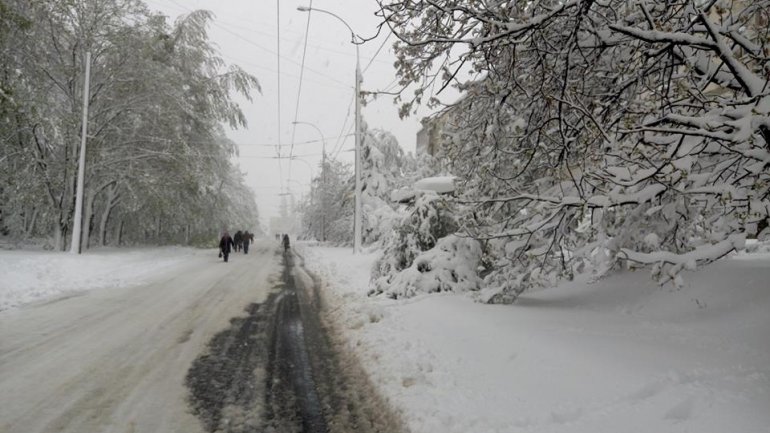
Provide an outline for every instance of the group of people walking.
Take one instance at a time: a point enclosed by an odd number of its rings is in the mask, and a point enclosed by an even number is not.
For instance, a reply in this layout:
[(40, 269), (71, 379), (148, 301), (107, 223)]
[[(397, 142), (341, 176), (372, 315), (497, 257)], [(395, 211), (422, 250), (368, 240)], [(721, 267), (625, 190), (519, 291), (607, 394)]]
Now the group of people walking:
[(238, 230), (232, 238), (226, 230), (220, 239), (219, 246), (219, 257), (224, 258), (224, 262), (228, 262), (229, 255), (233, 251), (237, 252), (242, 250), (244, 254), (248, 254), (249, 246), (254, 240), (254, 235), (247, 231), (243, 231)]
[[(224, 262), (228, 262), (229, 256), (233, 250), (234, 252), (243, 251), (244, 254), (248, 254), (249, 246), (254, 240), (254, 235), (246, 231), (238, 231), (232, 236), (225, 230), (220, 238), (219, 247), (219, 257), (224, 259)], [(290, 239), (288, 234), (275, 234), (276, 238), (283, 247), (286, 253), (290, 248)]]

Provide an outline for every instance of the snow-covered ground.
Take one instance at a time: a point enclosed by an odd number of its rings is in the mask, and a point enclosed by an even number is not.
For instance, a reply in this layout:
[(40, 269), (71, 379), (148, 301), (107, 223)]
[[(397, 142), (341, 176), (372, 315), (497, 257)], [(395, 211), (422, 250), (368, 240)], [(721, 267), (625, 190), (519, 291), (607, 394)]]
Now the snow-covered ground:
[(463, 295), (429, 295), (403, 301), (366, 297), (370, 267), (377, 255), (371, 253), (353, 256), (350, 249), (305, 247), (306, 265), (325, 280), (330, 314), (337, 321), (352, 350), (358, 353), (379, 389), (403, 412), (413, 433), (558, 432), (640, 432), (757, 433), (770, 431), (770, 272), (770, 253), (734, 255), (688, 276), (682, 289), (654, 286), (647, 271), (626, 272), (591, 284), (585, 280), (570, 282), (556, 288), (524, 294), (516, 305), (500, 306), (476, 304)]
[(140, 285), (168, 271), (171, 267), (187, 262), (192, 257), (204, 254), (217, 254), (204, 250), (176, 247), (165, 247), (161, 248), (107, 248), (90, 250), (79, 256), (59, 252), (14, 250), (0, 250), (0, 311), (31, 302), (69, 295), (86, 290)]
[[(478, 305), (462, 294), (430, 295), (399, 301), (365, 296), (375, 252), (354, 256), (350, 249), (303, 247), (307, 266), (323, 278), (332, 316), (382, 392), (402, 412), (414, 433), (452, 432), (699, 432), (767, 432), (770, 421), (770, 255), (766, 248), (751, 254), (735, 255), (688, 276), (682, 289), (653, 286), (646, 271), (628, 272), (591, 284), (584, 280), (564, 284), (557, 288), (525, 294), (515, 306)], [(99, 250), (79, 256), (39, 251), (0, 251), (0, 309), (90, 289), (133, 286), (165, 275), (174, 267), (211, 251), (176, 248)]]
[[(0, 433), (58, 432), (67, 433), (183, 432), (202, 433), (217, 415), (235, 431), (249, 431), (259, 421), (260, 401), (255, 397), (264, 394), (259, 379), (264, 377), (264, 364), (249, 364), (250, 370), (240, 365), (255, 359), (244, 355), (249, 350), (245, 341), (266, 341), (265, 327), (249, 326), (250, 336), (240, 332), (248, 313), (243, 308), (263, 303), (273, 289), (281, 268), (274, 241), (255, 245), (248, 255), (238, 254), (225, 264), (214, 249), (194, 250), (171, 248), (154, 248), (94, 252), (76, 258), (64, 253), (16, 252), (1, 255), (3, 288), (10, 285), (5, 279), (12, 277), (28, 287), (43, 283), (48, 289), (38, 295), (57, 293), (49, 279), (55, 279), (60, 286), (80, 290), (98, 285), (106, 288), (79, 292), (79, 296), (63, 295), (55, 301), (0, 311)], [(231, 382), (233, 371), (254, 371), (254, 377), (243, 376), (237, 391)], [(211, 405), (199, 404), (201, 386)], [(22, 277), (17, 274), (47, 270), (51, 273)], [(213, 350), (214, 342), (234, 349)], [(210, 394), (205, 392), (210, 383)]]

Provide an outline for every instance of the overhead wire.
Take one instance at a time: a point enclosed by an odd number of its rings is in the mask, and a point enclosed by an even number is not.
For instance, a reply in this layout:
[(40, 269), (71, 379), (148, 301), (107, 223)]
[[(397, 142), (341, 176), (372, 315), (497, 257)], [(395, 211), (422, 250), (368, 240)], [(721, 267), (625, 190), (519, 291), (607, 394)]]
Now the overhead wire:
[[(320, 45), (308, 42), (306, 46), (331, 53), (342, 55), (348, 57), (355, 57), (355, 55), (345, 51), (337, 50)], [(256, 28), (251, 28), (232, 23), (224, 20), (218, 19), (219, 23), (225, 24), (232, 28), (238, 28), (247, 31), (252, 31), (267, 36), (273, 36), (273, 34), (268, 32), (263, 31)], [(390, 65), (390, 62), (383, 60), (375, 60), (371, 57), (362, 57), (362, 59), (376, 62)], [(290, 42), (292, 41), (284, 38), (284, 42)], [(292, 32), (298, 35), (303, 35), (299, 32)]]
[[(261, 22), (242, 19), (234, 16), (228, 16), (227, 19), (216, 18), (216, 22), (226, 25), (230, 28), (234, 28), (256, 33), (266, 36), (272, 37), (273, 33), (262, 30), (257, 26), (254, 26), (255, 22), (262, 26), (272, 28), (273, 26), (267, 22)], [(341, 50), (337, 50), (318, 44), (308, 43), (308, 47), (349, 57), (355, 57), (355, 55)], [(191, 11), (193, 10), (179, 3), (175, 0), (164, 0), (174, 4), (177, 10)], [(283, 29), (283, 33), (293, 33), (301, 37), (302, 33), (291, 29)], [(384, 64), (390, 64), (390, 62), (383, 60), (374, 60)], [(146, 0), (151, 4), (159, 0)], [(283, 38), (284, 42), (293, 42), (287, 38)], [(365, 60), (371, 60), (371, 57), (361, 57)], [(244, 24), (239, 24), (234, 21), (236, 21)]]
[[(281, 117), (280, 112), (281, 99), (280, 84), (280, 60), (282, 59), (296, 65), (300, 66), (300, 90), (298, 90), (297, 106), (295, 110), (295, 122), (297, 118), (301, 92), (301, 86), (304, 79), (304, 71), (306, 70), (337, 84), (341, 87), (349, 88), (350, 86), (325, 73), (316, 70), (305, 65), (305, 58), (308, 42), (309, 16), (306, 24), (305, 39), (302, 62), (299, 63), (290, 58), (281, 57), (280, 48), (281, 27), (280, 22), (280, 0), (276, 0), (277, 4), (276, 25), (277, 29), (276, 42), (277, 51), (267, 48), (221, 25), (222, 20), (216, 20), (212, 22), (213, 25), (241, 40), (262, 50), (276, 55), (278, 67), (276, 72), (278, 76), (278, 143), (276, 147), (279, 163), (280, 178), (283, 179), (281, 160), (286, 158), (282, 157), (281, 151), (282, 147), (280, 128)], [(344, 133), (350, 119), (352, 103), (355, 99), (355, 94), (349, 104), (345, 119), (332, 152), (334, 159), (341, 153), (342, 149), (354, 126), (349, 127), (347, 135)], [(392, 34), (389, 32), (367, 64), (363, 71), (367, 71), (375, 61), (389, 63), (377, 58)], [(168, 0), (178, 7), (188, 11), (193, 11), (173, 0)], [(294, 142), (294, 129), (292, 135), (292, 144), (289, 155), (292, 156), (294, 144), (300, 144)], [(397, 85), (397, 79), (387, 86), (385, 92)], [(318, 47), (325, 50), (347, 55), (346, 53)], [(291, 159), (290, 157), (289, 170), (289, 179), (291, 175)], [(251, 65), (267, 70), (264, 66)], [(244, 27), (230, 24), (234, 27)]]
[[(343, 150), (343, 146), (346, 141), (347, 140), (342, 140), (339, 145), (335, 150), (335, 152), (333, 156), (332, 155), (332, 159), (336, 159), (342, 151)], [(349, 134), (348, 132), (347, 136), (355, 135), (354, 134), (350, 133), (355, 127), (355, 125), (351, 125), (349, 129), (348, 128)]]
[(329, 153), (335, 155), (331, 158), (336, 158), (336, 154), (339, 154), (338, 150), (341, 145), (342, 136), (344, 133), (347, 123), (350, 118), (352, 105), (355, 100), (356, 95), (355, 96), (355, 91), (348, 106), (346, 116), (343, 122), (343, 124), (340, 130), (340, 133), (335, 144), (333, 150)]
[[(279, 52), (274, 51), (257, 43), (230, 29), (220, 24), (219, 20), (213, 20), (212, 25), (251, 45), (256, 47), (268, 53), (276, 55), (284, 60), (297, 66), (301, 66), (299, 62), (287, 57), (281, 57)], [(338, 80), (334, 77), (325, 73), (306, 66), (307, 70), (330, 81), (334, 82), (343, 86), (348, 87), (348, 85)], [(180, 4), (174, 0), (167, 0), (174, 4), (179, 8), (181, 8), (189, 12), (193, 12), (194, 10)], [(280, 23), (278, 23), (278, 37), (280, 40)]]
[[(248, 43), (269, 53), (278, 55), (280, 57), (280, 52), (277, 53), (250, 40), (237, 33), (234, 32), (220, 25), (215, 22), (214, 25), (215, 25), (224, 31)], [(306, 67), (306, 70), (326, 79), (346, 87), (346, 84), (327, 74), (309, 67)], [(299, 63), (290, 58), (286, 57), (281, 57), (284, 60), (297, 66), (301, 66)]]
[[(222, 57), (236, 63), (241, 66), (246, 66), (263, 70), (273, 73), (277, 71), (273, 68), (272, 68), (247, 61), (239, 58), (224, 54), (221, 54)], [(338, 89), (343, 89), (347, 90), (351, 86), (333, 83), (314, 80), (304, 77), (305, 81), (320, 86)], [(283, 72), (283, 76), (297, 79), (301, 78), (299, 76), (291, 73)]]
[(389, 39), (393, 32), (389, 32), (385, 38), (382, 43), (376, 51), (373, 57), (369, 60), (368, 64), (364, 67), (363, 72), (364, 73), (365, 73), (374, 61), (381, 51)]
[(294, 120), (292, 124), (292, 130), (291, 143), (289, 155), (290, 155), (289, 164), (289, 179), (291, 179), (291, 172), (292, 168), (291, 157), (293, 154), (296, 129), (301, 98), (302, 87), (304, 72), (307, 47), (309, 32), (309, 27), (312, 14), (312, 0), (310, 0), (309, 6), (309, 10), (307, 14), (307, 18), (305, 31), (303, 51), (302, 56), (300, 74), (300, 78), (298, 86), (295, 110)]
[[(211, 140), (190, 140), (174, 139), (150, 135), (139, 135), (138, 138), (145, 139), (149, 141), (160, 142), (187, 143), (185, 144), (209, 144), (214, 143), (218, 140), (213, 139)], [(294, 145), (300, 145), (320, 143), (324, 140), (337, 139), (341, 137), (332, 136), (330, 137), (322, 137), (322, 139), (316, 139), (297, 142)], [(270, 147), (275, 148), (277, 143), (244, 143), (234, 142), (232, 143), (238, 146), (253, 146)]]
[(281, 79), (280, 66), (281, 55), (280, 57), (280, 0), (276, 0), (276, 15), (277, 29), (276, 38), (277, 50), (276, 54), (277, 58), (277, 122), (277, 137), (278, 143), (277, 148), (279, 171), (279, 177), (281, 185), (283, 185), (283, 176), (281, 158), (281, 94), (280, 77)]

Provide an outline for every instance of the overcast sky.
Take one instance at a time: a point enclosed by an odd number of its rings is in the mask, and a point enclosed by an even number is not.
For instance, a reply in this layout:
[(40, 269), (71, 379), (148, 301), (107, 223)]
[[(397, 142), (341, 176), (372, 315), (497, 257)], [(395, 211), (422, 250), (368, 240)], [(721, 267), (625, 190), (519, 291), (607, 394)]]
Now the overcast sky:
[[(308, 14), (297, 10), (298, 5), (307, 6), (311, 0), (280, 0), (280, 11), (275, 0), (145, 0), (150, 7), (169, 16), (172, 20), (195, 9), (211, 10), (216, 16), (209, 33), (210, 38), (218, 47), (225, 61), (239, 65), (258, 78), (262, 87), (262, 95), (256, 94), (252, 104), (244, 100), (242, 104), (249, 124), (248, 129), (227, 132), (240, 148), (239, 163), (256, 195), (263, 225), (267, 228), (269, 218), (278, 214), (281, 187), (288, 188), (298, 200), (308, 190), (311, 174), (317, 172), (322, 148), (319, 132), (311, 126), (291, 124), (295, 119), (315, 124), (326, 139), (327, 153), (352, 164), (354, 108), (352, 104), (356, 56), (348, 29), (334, 17), (314, 12), (310, 17), (304, 73), (300, 91), (300, 76)], [(364, 78), (362, 90), (367, 91), (395, 88), (394, 56), (391, 48), (394, 38), (385, 28), (377, 38), (360, 47), (360, 60)], [(401, 121), (391, 96), (382, 96), (362, 109), (363, 117), (370, 128), (380, 128), (393, 132), (406, 152), (414, 152), (416, 134), (420, 127), (419, 118), (428, 111)], [(341, 17), (360, 35), (368, 37), (376, 34), (379, 20), (374, 14), (378, 4), (373, 0), (314, 0), (311, 6), (333, 12)], [(280, 128), (278, 122), (278, 12), (280, 12)], [(279, 134), (284, 156), (289, 154), (293, 137), (294, 144), (293, 153), (297, 159), (292, 161), (276, 159)]]

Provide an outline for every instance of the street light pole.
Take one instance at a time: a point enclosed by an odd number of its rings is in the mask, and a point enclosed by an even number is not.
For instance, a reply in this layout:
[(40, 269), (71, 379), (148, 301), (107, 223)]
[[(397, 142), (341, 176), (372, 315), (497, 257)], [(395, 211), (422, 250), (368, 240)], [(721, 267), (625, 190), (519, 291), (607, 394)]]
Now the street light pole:
[(85, 63), (85, 72), (83, 94), (83, 106), (81, 132), (81, 142), (79, 158), (76, 191), (75, 215), (74, 216), (72, 238), (70, 252), (74, 254), (81, 254), (81, 232), (82, 224), (84, 185), (86, 157), (86, 149), (88, 125), (88, 107), (90, 95), (90, 73), (91, 53), (87, 51)]
[(356, 47), (355, 91), (355, 202), (354, 225), (354, 253), (358, 254), (361, 250), (362, 236), (362, 208), (361, 185), (361, 119), (360, 106), (361, 86), (362, 76), (360, 66), (359, 44), (357, 42), (357, 36), (349, 24), (339, 16), (327, 10), (303, 6), (299, 6), (297, 9), (304, 12), (314, 11), (327, 14), (337, 19), (347, 27), (351, 34), (351, 41)]
[(322, 219), (321, 232), (322, 242), (326, 242), (326, 210), (327, 212), (326, 202), (326, 141), (324, 136), (320, 129), (313, 123), (301, 121), (294, 121), (293, 124), (304, 124), (313, 127), (320, 135), (322, 143), (322, 168), (321, 172), (322, 182), (322, 193), (321, 197), (322, 215)]
[(355, 195), (354, 232), (354, 253), (357, 254), (361, 252), (362, 238), (362, 212), (361, 169), (362, 168), (361, 153), (362, 140), (361, 133), (361, 104), (360, 100), (362, 79), (360, 67), (359, 54), (359, 47), (356, 43), (356, 76), (355, 99)]

